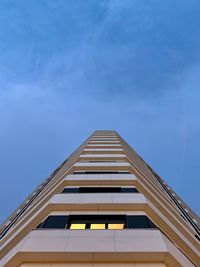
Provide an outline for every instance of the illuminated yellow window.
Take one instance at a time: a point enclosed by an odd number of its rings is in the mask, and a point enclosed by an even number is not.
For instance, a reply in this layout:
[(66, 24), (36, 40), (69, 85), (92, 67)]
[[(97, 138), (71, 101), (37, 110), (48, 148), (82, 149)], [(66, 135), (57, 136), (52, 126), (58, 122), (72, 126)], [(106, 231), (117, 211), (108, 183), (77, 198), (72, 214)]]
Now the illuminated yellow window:
[(115, 229), (113, 230), (118, 229), (123, 229), (124, 228), (124, 224), (108, 224), (108, 229)]
[(91, 224), (90, 229), (105, 229), (105, 224)]
[(86, 225), (87, 224), (71, 224), (70, 227), (70, 229), (76, 230), (85, 229)]

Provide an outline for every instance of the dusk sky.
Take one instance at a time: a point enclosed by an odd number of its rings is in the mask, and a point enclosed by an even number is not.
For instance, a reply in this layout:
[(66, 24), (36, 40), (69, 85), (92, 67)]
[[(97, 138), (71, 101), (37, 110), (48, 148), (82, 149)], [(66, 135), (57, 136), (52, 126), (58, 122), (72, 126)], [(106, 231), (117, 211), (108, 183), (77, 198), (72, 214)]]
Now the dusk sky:
[(30, 193), (96, 129), (107, 129), (116, 130), (196, 213), (200, 214), (200, 199), (199, 195), (200, 181), (199, 167), (200, 155), (200, 11), (200, 0), (194, 0), (78, 0), (0, 0), (0, 179), (1, 183), (0, 206), (0, 224), (4, 221)]

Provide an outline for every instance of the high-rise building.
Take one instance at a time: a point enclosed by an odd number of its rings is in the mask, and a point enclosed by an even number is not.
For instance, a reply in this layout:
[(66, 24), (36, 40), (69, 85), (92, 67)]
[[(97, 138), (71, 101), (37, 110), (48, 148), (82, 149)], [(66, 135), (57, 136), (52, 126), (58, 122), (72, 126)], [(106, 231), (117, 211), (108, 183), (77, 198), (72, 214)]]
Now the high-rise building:
[(126, 267), (163, 267), (167, 266), (174, 267), (182, 266), (189, 267), (200, 266), (200, 226), (198, 217), (176, 194), (143, 160), (115, 131), (96, 131), (26, 199), (1, 227), (0, 234), (0, 266), (9, 267)]

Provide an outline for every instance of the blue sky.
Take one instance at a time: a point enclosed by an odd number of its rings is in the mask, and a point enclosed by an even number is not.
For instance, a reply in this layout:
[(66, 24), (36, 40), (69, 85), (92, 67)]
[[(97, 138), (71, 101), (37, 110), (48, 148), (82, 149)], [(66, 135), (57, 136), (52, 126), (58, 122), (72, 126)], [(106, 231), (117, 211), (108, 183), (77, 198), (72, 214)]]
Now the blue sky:
[(196, 0), (170, 0), (166, 1), (156, 0), (82, 0), (78, 1), (70, 0), (0, 0), (0, 146), (1, 186), (0, 203), (7, 203), (0, 206), (0, 223), (4, 220), (25, 198), (45, 178), (96, 129), (115, 129), (196, 212), (200, 213), (199, 199), (200, 121), (200, 33), (200, 2)]

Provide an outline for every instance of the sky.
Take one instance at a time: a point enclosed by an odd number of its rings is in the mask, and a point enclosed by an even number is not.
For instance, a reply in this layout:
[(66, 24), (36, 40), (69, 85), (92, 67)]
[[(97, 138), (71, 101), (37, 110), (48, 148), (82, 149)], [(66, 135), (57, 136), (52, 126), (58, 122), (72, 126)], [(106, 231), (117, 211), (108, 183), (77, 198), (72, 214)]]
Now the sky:
[(199, 196), (200, 178), (199, 170), (200, 150), (200, 37), (200, 2), (196, 0), (83, 0), (0, 0), (0, 179), (1, 188), (0, 201), (0, 223), (2, 223), (21, 202), (96, 129), (107, 129), (116, 130), (196, 213), (200, 214)]

